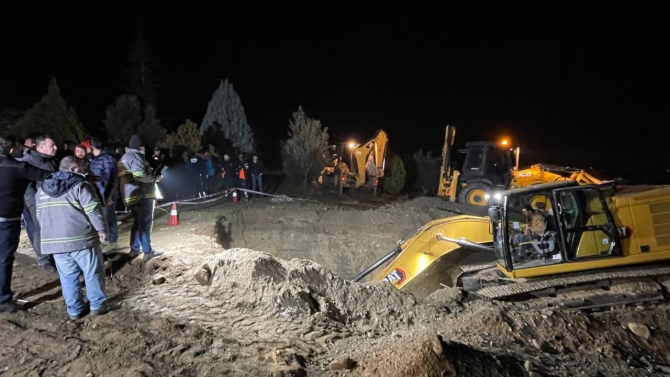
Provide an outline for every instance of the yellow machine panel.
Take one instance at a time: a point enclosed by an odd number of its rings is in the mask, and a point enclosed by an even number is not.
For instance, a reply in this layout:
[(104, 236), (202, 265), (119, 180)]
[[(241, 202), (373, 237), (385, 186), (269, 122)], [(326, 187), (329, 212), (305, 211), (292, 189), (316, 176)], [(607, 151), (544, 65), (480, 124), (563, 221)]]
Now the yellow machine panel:
[[(433, 221), (427, 224), (414, 235), (401, 244), (402, 251), (391, 263), (384, 267), (373, 281), (386, 281), (391, 283), (397, 288), (410, 291), (418, 296), (422, 296), (421, 291), (428, 293), (434, 291), (431, 287), (440, 287), (440, 284), (451, 284), (451, 281), (440, 273), (452, 267), (463, 263), (494, 260), (493, 253), (486, 255), (464, 248), (455, 243), (438, 239), (438, 235), (443, 237), (459, 239), (463, 238), (476, 243), (488, 244), (492, 242), (490, 218), (465, 215), (451, 217)], [(421, 276), (420, 282), (413, 282), (417, 276)], [(432, 273), (434, 269), (437, 273)]]
[[(373, 281), (385, 281), (422, 299), (440, 288), (457, 285), (468, 291), (480, 292), (488, 298), (507, 297), (552, 287), (566, 287), (613, 274), (630, 279), (668, 274), (670, 258), (670, 186), (642, 186), (590, 185), (571, 180), (540, 184), (505, 191), (496, 196), (487, 217), (463, 215), (432, 221), (399, 244), (399, 248), (370, 268), (382, 268)], [(536, 219), (525, 215), (529, 202), (545, 219), (545, 227), (537, 233), (527, 233), (525, 219)], [(523, 258), (519, 248), (524, 246), (533, 248)], [(625, 293), (622, 297), (607, 297), (614, 302), (626, 301)], [(491, 290), (491, 285), (500, 286), (500, 290)], [(607, 305), (600, 301), (595, 306)], [(596, 299), (603, 298), (594, 292)], [(390, 262), (381, 263), (391, 257)]]

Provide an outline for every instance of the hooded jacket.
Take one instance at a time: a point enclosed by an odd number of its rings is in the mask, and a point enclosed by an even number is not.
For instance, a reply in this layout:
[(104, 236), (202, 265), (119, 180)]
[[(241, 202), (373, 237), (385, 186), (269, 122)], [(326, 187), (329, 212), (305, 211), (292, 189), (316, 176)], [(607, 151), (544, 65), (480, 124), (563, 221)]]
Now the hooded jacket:
[(86, 181), (84, 175), (66, 171), (58, 171), (47, 178), (38, 192), (36, 198), (38, 219), (41, 225), (41, 253), (46, 254), (56, 254), (77, 251), (95, 247), (99, 245), (99, 233), (107, 233), (107, 225), (102, 213), (102, 207), (95, 189), (92, 184)]
[(137, 150), (133, 149), (129, 149), (118, 162), (118, 171), (121, 194), (124, 204), (129, 207), (135, 204), (142, 199), (155, 199), (155, 177), (153, 172), (144, 155)]
[[(55, 172), (58, 168), (55, 160), (53, 156), (46, 155), (34, 150), (29, 150), (24, 155), (22, 160), (35, 167), (51, 172)], [(25, 200), (27, 205), (34, 206), (37, 190), (41, 187), (42, 183), (40, 180), (36, 182), (31, 182), (28, 186), (25, 193)]]
[(104, 204), (108, 198), (115, 199), (118, 195), (119, 177), (117, 168), (118, 160), (112, 152), (108, 150), (104, 150), (97, 156), (93, 156), (90, 162), (89, 167), (90, 174), (96, 178), (95, 182), (95, 186), (100, 197)]
[(51, 173), (32, 166), (25, 162), (19, 161), (8, 155), (0, 154), (0, 222), (9, 221), (16, 221), (20, 220), (23, 209), (23, 198), (29, 183), (43, 180)]

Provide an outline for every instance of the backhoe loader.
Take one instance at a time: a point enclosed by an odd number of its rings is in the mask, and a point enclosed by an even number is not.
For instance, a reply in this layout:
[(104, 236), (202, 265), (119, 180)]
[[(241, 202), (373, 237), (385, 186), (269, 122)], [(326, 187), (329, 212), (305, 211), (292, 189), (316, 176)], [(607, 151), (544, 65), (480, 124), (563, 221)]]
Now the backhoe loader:
[(445, 141), (442, 154), (442, 163), (437, 196), (446, 197), (453, 201), (479, 206), (488, 206), (489, 199), (492, 192), (506, 189), (524, 187), (537, 184), (560, 181), (576, 181), (581, 184), (599, 184), (605, 183), (583, 170), (544, 164), (537, 164), (519, 171), (520, 148), (510, 149), (507, 145), (480, 141), (467, 143), (465, 149), (459, 150), (465, 157), (462, 169), (454, 169), (452, 153), (456, 130), (454, 126), (446, 126)]
[[(398, 288), (422, 298), (443, 287), (459, 287), (474, 298), (518, 301), (532, 299), (531, 303), (569, 308), (593, 309), (663, 300), (670, 283), (670, 186), (617, 186), (615, 182), (601, 185), (581, 185), (575, 181), (558, 181), (508, 190), (494, 194), (486, 217), (458, 216), (429, 222), (409, 238), (398, 242), (393, 251), (356, 277), (357, 281), (383, 266), (373, 281), (386, 281)], [(535, 208), (544, 220), (544, 227), (536, 233), (526, 231), (524, 209), (532, 202), (544, 204)]]
[(380, 178), (384, 176), (386, 150), (387, 150), (388, 138), (384, 130), (379, 130), (373, 139), (363, 144), (357, 144), (352, 142), (347, 145), (343, 144), (340, 145), (340, 153), (332, 160), (331, 165), (326, 167), (322, 170), (317, 182), (325, 186), (333, 186), (338, 187), (340, 196), (345, 188), (368, 188), (372, 190), (374, 196), (376, 193)]

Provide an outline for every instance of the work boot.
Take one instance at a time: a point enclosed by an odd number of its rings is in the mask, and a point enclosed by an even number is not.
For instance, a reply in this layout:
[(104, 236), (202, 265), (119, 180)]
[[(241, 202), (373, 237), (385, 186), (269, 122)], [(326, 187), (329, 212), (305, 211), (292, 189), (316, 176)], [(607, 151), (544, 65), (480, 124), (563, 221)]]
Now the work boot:
[(131, 250), (128, 254), (128, 255), (130, 258), (134, 258), (140, 255), (142, 253), (138, 250), (131, 249)]
[(118, 245), (116, 242), (112, 243), (111, 242), (104, 246), (102, 250), (103, 254), (109, 253), (117, 249), (118, 249)]
[(6, 312), (13, 313), (18, 311), (25, 310), (25, 308), (21, 305), (11, 300), (3, 303), (0, 303), (0, 312)]
[(96, 316), (103, 315), (109, 312), (110, 310), (109, 306), (107, 304), (103, 304), (98, 310), (91, 310), (90, 313), (91, 316)]
[(84, 317), (90, 313), (90, 309), (89, 308), (85, 308), (79, 313), (75, 315), (69, 315), (70, 319), (72, 320), (76, 320), (80, 319)]
[(160, 256), (164, 254), (164, 252), (159, 250), (151, 250), (153, 251), (149, 253), (145, 253), (143, 257), (143, 262), (147, 262), (152, 259), (156, 257)]

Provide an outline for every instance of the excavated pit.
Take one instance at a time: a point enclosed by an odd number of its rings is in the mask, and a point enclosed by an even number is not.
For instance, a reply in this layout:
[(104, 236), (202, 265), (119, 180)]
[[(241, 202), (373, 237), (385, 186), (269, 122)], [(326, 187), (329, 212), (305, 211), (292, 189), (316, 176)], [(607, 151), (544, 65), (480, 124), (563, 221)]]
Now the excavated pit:
[(337, 206), (299, 202), (291, 202), (259, 205), (255, 203), (247, 203), (241, 206), (230, 206), (211, 211), (212, 225), (199, 226), (195, 233), (209, 236), (225, 249), (236, 248), (247, 248), (262, 251), (282, 259), (300, 258), (314, 261), (330, 269), (344, 278), (351, 278), (391, 250), (399, 239), (414, 232), (420, 227), (433, 219), (451, 216), (456, 213), (438, 208), (435, 203), (441, 203), (440, 198), (432, 201), (411, 201), (402, 205), (370, 210), (360, 210)]

